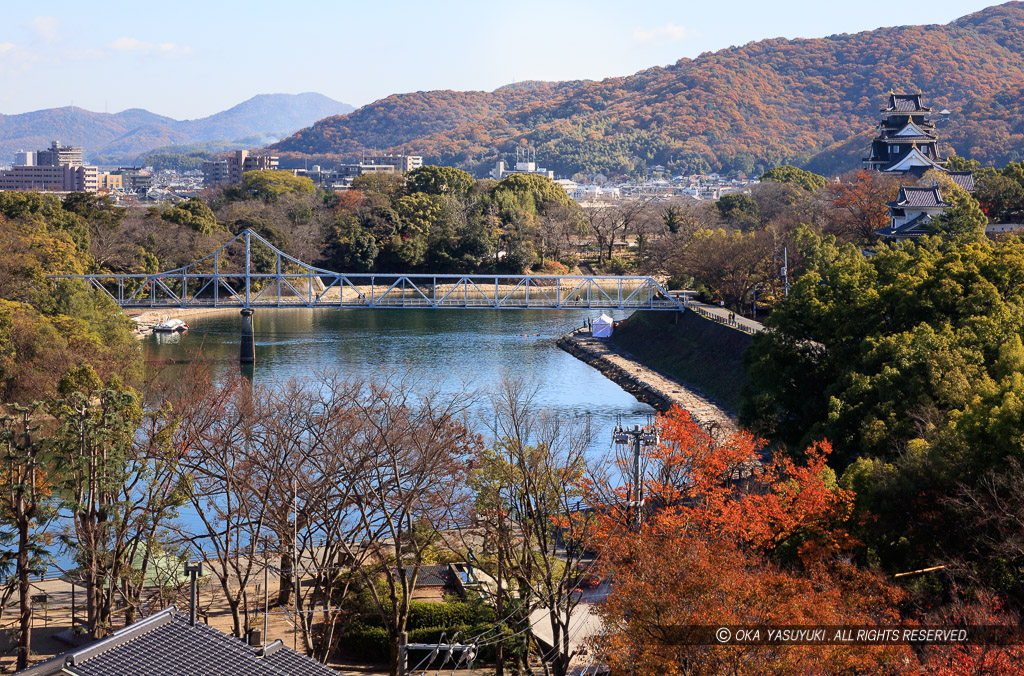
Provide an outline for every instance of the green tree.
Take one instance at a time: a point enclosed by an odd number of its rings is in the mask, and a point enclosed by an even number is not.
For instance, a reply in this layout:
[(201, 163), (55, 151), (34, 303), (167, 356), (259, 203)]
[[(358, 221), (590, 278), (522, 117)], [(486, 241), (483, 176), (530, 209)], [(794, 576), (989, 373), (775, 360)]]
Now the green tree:
[(939, 217), (933, 219), (928, 223), (933, 231), (940, 234), (963, 238), (979, 240), (985, 238), (985, 230), (988, 220), (978, 201), (967, 192), (958, 186), (950, 184), (942, 188), (943, 199), (950, 204)]
[(810, 192), (814, 192), (827, 186), (829, 182), (826, 177), (799, 168), (791, 165), (782, 165), (773, 168), (761, 175), (760, 180), (794, 184)]
[(55, 195), (32, 192), (12, 191), (0, 191), (0, 214), (8, 219), (34, 225), (40, 232), (54, 234), (65, 233), (70, 237), (77, 251), (77, 257), (87, 264), (91, 262), (89, 258), (89, 238), (87, 226), (75, 213), (65, 210), (60, 200)]
[(75, 555), (86, 598), (86, 624), (89, 637), (93, 639), (104, 636), (110, 624), (114, 597), (114, 584), (121, 564), (116, 555), (125, 514), (124, 491), (129, 479), (132, 447), (136, 429), (143, 415), (137, 395), (112, 382), (105, 386), (90, 366), (72, 369), (62, 378), (58, 389), (64, 396), (49, 408), (58, 425), (53, 438), (57, 460), (57, 488), (61, 497), (61, 505), (71, 516), (71, 528), (61, 536)]
[(287, 171), (260, 170), (244, 172), (242, 176), (242, 183), (235, 188), (224, 191), (227, 196), (232, 199), (239, 198), (243, 199), (253, 197), (261, 199), (267, 202), (274, 202), (283, 195), (295, 193), (301, 195), (313, 195), (316, 191), (316, 186), (311, 179), (304, 177), (298, 177)]
[(482, 201), (482, 208), (493, 202), (501, 211), (503, 220), (509, 223), (514, 217), (515, 211), (520, 210), (535, 217), (543, 208), (546, 201), (572, 208), (579, 206), (568, 195), (563, 188), (547, 177), (537, 174), (512, 174), (499, 182), (494, 186), (487, 199)]
[(746, 228), (756, 225), (759, 220), (759, 211), (756, 201), (747, 193), (733, 193), (724, 195), (718, 200), (716, 204), (720, 217), (727, 222), (737, 227)]
[(956, 155), (952, 155), (947, 158), (947, 170), (955, 172), (962, 172), (966, 171), (975, 172), (982, 168), (979, 161)]
[(349, 214), (338, 216), (329, 226), (323, 258), (323, 264), (331, 270), (365, 272), (372, 269), (379, 252), (378, 246), (372, 233), (363, 227), (355, 215)]
[(219, 224), (213, 210), (199, 197), (194, 197), (171, 207), (163, 212), (161, 216), (164, 220), (187, 227), (205, 236), (211, 235), (219, 229)]
[(980, 204), (984, 213), (995, 222), (1015, 222), (1019, 219), (1024, 218), (1024, 185), (1003, 174), (994, 174), (981, 178), (978, 182), (975, 197)]
[(56, 508), (52, 493), (51, 459), (45, 442), (36, 436), (39, 426), (33, 419), (33, 413), (39, 406), (38, 402), (30, 407), (12, 406), (15, 415), (0, 416), (0, 572), (4, 573), (8, 581), (0, 590), (0, 616), (12, 593), (17, 590), (19, 617), (17, 632), (17, 670), (27, 668), (31, 653), (32, 605), (31, 575), (42, 574), (50, 557), (44, 529)]
[(392, 204), (400, 197), (407, 193), (406, 177), (402, 174), (390, 172), (372, 172), (353, 178), (352, 189), (363, 192), (378, 204)]
[(471, 175), (463, 170), (451, 167), (429, 165), (420, 167), (408, 173), (407, 178), (409, 191), (413, 193), (419, 192), (435, 195), (443, 195), (466, 196), (474, 185), (475, 181)]
[(118, 206), (110, 196), (83, 192), (73, 192), (64, 197), (62, 205), (64, 211), (75, 214), (85, 221), (90, 228), (102, 228), (110, 230), (114, 230), (120, 227), (126, 213), (125, 209)]

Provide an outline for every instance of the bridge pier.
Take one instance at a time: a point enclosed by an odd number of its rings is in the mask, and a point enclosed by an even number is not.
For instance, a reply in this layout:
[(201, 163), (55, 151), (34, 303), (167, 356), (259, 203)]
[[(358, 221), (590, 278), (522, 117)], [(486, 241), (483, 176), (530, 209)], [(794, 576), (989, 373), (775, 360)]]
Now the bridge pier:
[(255, 346), (254, 339), (253, 318), (254, 310), (250, 308), (241, 309), (242, 321), (240, 356), (240, 364), (255, 364)]

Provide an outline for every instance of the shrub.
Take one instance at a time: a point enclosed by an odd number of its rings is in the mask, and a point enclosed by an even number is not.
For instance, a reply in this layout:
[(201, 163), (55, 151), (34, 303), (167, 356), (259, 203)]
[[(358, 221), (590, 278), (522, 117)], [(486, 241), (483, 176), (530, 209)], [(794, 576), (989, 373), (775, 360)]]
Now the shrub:
[(559, 262), (555, 260), (546, 260), (543, 264), (534, 266), (536, 273), (547, 275), (563, 275), (568, 273), (567, 268)]
[(620, 275), (626, 274), (632, 267), (630, 263), (618, 257), (612, 257), (607, 262), (605, 268), (609, 274)]
[(387, 630), (382, 627), (374, 627), (363, 625), (354, 625), (340, 640), (338, 646), (338, 652), (356, 658), (376, 662), (385, 662), (389, 660), (390, 650), (389, 636)]
[(462, 601), (443, 603), (434, 603), (419, 601), (412, 601), (410, 605), (410, 613), (407, 625), (409, 631), (426, 627), (443, 628), (490, 622), (494, 622), (494, 614), (493, 610), (479, 602)]

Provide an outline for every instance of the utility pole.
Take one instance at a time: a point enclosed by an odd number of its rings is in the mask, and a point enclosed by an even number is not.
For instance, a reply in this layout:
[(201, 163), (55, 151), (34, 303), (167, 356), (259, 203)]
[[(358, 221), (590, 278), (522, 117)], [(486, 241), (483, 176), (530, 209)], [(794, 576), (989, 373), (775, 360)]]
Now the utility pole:
[(186, 564), (184, 568), (185, 573), (189, 575), (190, 581), (190, 594), (189, 625), (194, 627), (197, 619), (197, 578), (203, 575), (203, 565), (201, 561), (195, 564)]
[(783, 253), (784, 257), (782, 270), (782, 274), (784, 282), (785, 298), (788, 298), (790, 287), (788, 276), (788, 247), (784, 247)]
[(613, 442), (621, 444), (628, 444), (632, 445), (633, 459), (632, 475), (633, 485), (632, 496), (629, 505), (633, 510), (632, 520), (634, 528), (639, 532), (642, 522), (642, 509), (643, 505), (641, 463), (641, 447), (657, 445), (660, 441), (657, 429), (650, 425), (643, 427), (635, 425), (631, 428), (623, 428), (617, 425), (613, 432)]

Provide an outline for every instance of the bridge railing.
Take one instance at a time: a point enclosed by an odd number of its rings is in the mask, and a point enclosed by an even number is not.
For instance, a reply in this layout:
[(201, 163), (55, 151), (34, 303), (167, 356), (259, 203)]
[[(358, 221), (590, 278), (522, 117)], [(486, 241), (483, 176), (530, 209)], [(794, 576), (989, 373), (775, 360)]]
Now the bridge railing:
[[(63, 279), (81, 279), (94, 291), (104, 293), (123, 308), (256, 307), (449, 308), (543, 309), (570, 308), (682, 310), (682, 302), (669, 294), (654, 278), (633, 276), (404, 274), (340, 273), (311, 266), (277, 250), (252, 231), (245, 231), (205, 258), (175, 270), (150, 274), (50, 275), (55, 283)], [(255, 265), (250, 247), (255, 242), (263, 249)]]

